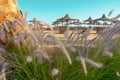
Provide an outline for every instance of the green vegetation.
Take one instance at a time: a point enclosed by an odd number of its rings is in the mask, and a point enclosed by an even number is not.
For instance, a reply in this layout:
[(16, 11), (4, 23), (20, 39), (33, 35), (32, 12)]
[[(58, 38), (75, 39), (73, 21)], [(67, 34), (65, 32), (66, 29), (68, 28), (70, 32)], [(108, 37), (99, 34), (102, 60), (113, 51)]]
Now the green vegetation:
[[(0, 36), (1, 43), (0, 46), (0, 51), (1, 55), (6, 59), (2, 62), (0, 78), (1, 79), (6, 80), (4, 79), (13, 80), (120, 80), (120, 38), (119, 36), (120, 26), (119, 22), (115, 24), (115, 26), (107, 28), (99, 33), (95, 38), (91, 40), (87, 40), (88, 37), (91, 33), (92, 29), (89, 28), (83, 33), (79, 30), (76, 28), (72, 33), (67, 36), (65, 41), (61, 41), (55, 34), (53, 29), (52, 28), (50, 33), (48, 33), (44, 32), (44, 29), (36, 29), (38, 28), (37, 23), (34, 28), (34, 29), (30, 28), (30, 27), (25, 20), (26, 19), (23, 19), (19, 20), (13, 20), (11, 25), (14, 31), (10, 31), (8, 22), (6, 22), (6, 25), (3, 25), (0, 30), (1, 35)], [(18, 23), (21, 28), (23, 28), (23, 31), (17, 32), (13, 32), (17, 30), (16, 29)], [(7, 37), (6, 39), (6, 35), (10, 35)]]
[[(9, 74), (11, 75), (9, 79), (7, 80), (15, 80), (13, 79), (22, 80), (57, 80), (55, 79), (60, 80), (120, 80), (120, 76), (117, 76), (117, 72), (120, 72), (120, 50), (118, 49), (114, 50), (113, 52), (114, 56), (111, 58), (104, 56), (99, 56), (96, 61), (104, 63), (102, 68), (95, 68), (88, 64), (87, 65), (88, 74), (86, 76), (85, 74), (82, 67), (81, 62), (76, 60), (76, 58), (78, 54), (77, 52), (71, 53), (72, 65), (69, 64), (66, 58), (62, 53), (61, 49), (58, 48), (53, 51), (56, 53), (50, 54), (52, 56), (50, 60), (44, 60), (43, 64), (39, 63), (38, 59), (34, 56), (33, 51), (34, 53), (34, 49), (29, 49), (25, 46), (23, 47), (19, 47), (15, 46), (15, 47), (11, 52), (10, 56), (7, 57), (7, 60), (16, 68)], [(59, 72), (55, 75), (52, 75), (52, 69), (54, 69), (54, 68), (58, 69)], [(32, 61), (28, 62), (26, 59), (27, 56), (31, 56), (32, 57)], [(93, 56), (92, 52), (93, 53), (95, 49), (95, 48), (91, 50), (91, 59)]]

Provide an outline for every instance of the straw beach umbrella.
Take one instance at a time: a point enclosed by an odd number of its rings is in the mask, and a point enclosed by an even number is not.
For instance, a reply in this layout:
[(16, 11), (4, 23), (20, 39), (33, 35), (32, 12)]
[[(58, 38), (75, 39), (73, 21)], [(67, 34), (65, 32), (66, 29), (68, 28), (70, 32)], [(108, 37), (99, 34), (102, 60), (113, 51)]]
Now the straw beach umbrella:
[(102, 21), (103, 23), (103, 28), (105, 24), (109, 24), (106, 22), (111, 22), (111, 20), (109, 18), (108, 19), (104, 13), (101, 18), (95, 19), (98, 21)]
[(62, 23), (62, 27), (63, 25), (63, 21), (64, 23), (63, 18), (64, 17), (60, 18), (55, 21), (54, 21), (52, 25), (59, 26), (57, 25)]
[(78, 19), (74, 19), (69, 16), (69, 14), (66, 14), (62, 20), (63, 20), (64, 23), (65, 21), (67, 28), (66, 32), (68, 32), (65, 34), (69, 35), (69, 22), (71, 21), (75, 22), (74, 21)]
[(86, 20), (84, 20), (84, 22), (88, 22), (92, 23), (93, 21), (94, 20), (90, 17)]
[(33, 18), (33, 20), (28, 21), (30, 22), (34, 25), (37, 25), (38, 27), (38, 22), (39, 22), (37, 18)]
[(102, 21), (102, 26), (98, 28), (97, 27), (97, 32), (102, 31), (107, 24), (108, 26), (108, 22), (112, 22), (111, 21), (109, 18), (108, 19), (104, 13), (101, 18), (95, 19), (96, 20), (99, 22), (100, 21)]
[(67, 27), (67, 31), (69, 31), (69, 23), (68, 22), (76, 20), (72, 18), (71, 18), (67, 13), (62, 20), (64, 21), (62, 22), (65, 22)]
[[(33, 27), (35, 24), (38, 28), (38, 22), (39, 22), (37, 18), (32, 18), (34, 19), (29, 21), (31, 25), (32, 23)], [(42, 26), (42, 25), (41, 24), (41, 26)]]
[(55, 25), (60, 23), (60, 20), (58, 19), (55, 21), (54, 21), (52, 25)]
[(32, 23), (32, 24), (37, 26), (37, 28), (46, 28), (44, 29), (49, 28), (50, 28), (49, 25), (41, 21), (36, 18), (33, 18), (33, 20), (28, 21)]
[(63, 18), (64, 17), (60, 18), (53, 22), (52, 25), (55, 25), (55, 28), (59, 30), (59, 26), (58, 28), (59, 24), (62, 24), (63, 27)]
[(63, 19), (64, 22), (67, 22), (73, 20), (77, 20), (72, 18), (68, 15), (70, 14), (66, 14)]
[(75, 22), (73, 23), (78, 26), (78, 29), (82, 23), (80, 20), (78, 20)]
[(59, 26), (57, 25), (62, 23), (62, 27), (63, 26), (65, 25), (67, 28), (66, 33), (68, 36), (69, 32), (69, 25), (72, 20), (73, 22), (78, 19), (74, 19), (69, 16), (69, 14), (67, 14), (63, 17), (58, 19), (54, 22), (53, 21), (53, 25), (55, 25)]
[(91, 26), (91, 25), (95, 23), (93, 19), (90, 17), (86, 20), (84, 20), (84, 24), (88, 24), (89, 26), (90, 28)]
[(79, 25), (83, 23), (79, 20), (75, 21), (77, 22), (74, 22), (75, 25)]
[(116, 23), (116, 22), (120, 21), (120, 20), (112, 18), (109, 20), (113, 23), (110, 24)]
[(96, 20), (101, 21), (110, 21), (110, 19), (105, 16), (107, 15), (103, 14), (101, 18), (96, 19)]
[(34, 22), (32, 23), (38, 22), (38, 19), (36, 18), (32, 18), (34, 19), (29, 21), (30, 22)]
[(55, 21), (54, 21), (52, 25), (60, 24), (63, 23), (61, 24), (66, 23), (66, 25), (67, 27), (69, 23), (67, 22), (73, 21), (78, 19), (75, 19), (71, 18), (67, 13), (64, 17), (60, 18)]

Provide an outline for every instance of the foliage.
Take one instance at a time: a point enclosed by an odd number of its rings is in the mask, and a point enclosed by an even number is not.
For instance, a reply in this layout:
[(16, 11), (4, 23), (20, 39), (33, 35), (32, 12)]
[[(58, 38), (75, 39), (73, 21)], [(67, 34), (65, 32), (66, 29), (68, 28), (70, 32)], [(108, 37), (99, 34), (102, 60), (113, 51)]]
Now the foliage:
[[(88, 36), (92, 33), (91, 32), (92, 29), (88, 28), (84, 33), (77, 29), (73, 30), (73, 32), (66, 37), (66, 41), (62, 41), (58, 38), (56, 36), (53, 29), (51, 27), (51, 31), (50, 33), (46, 33), (45, 34), (44, 29), (37, 29), (37, 24), (35, 25), (35, 29), (33, 30), (28, 24), (25, 19), (22, 19), (18, 20), (13, 20), (12, 23), (13, 23), (11, 27), (7, 27), (9, 26), (11, 22), (5, 22), (5, 24), (1, 26), (0, 33), (4, 35), (0, 36), (2, 48), (0, 48), (0, 52), (4, 57), (5, 58), (7, 63), (9, 63), (7, 67), (3, 62), (2, 69), (7, 71), (5, 72), (4, 70), (4, 78), (6, 78), (9, 80), (16, 80), (14, 79), (21, 80), (104, 80), (119, 80), (120, 76), (119, 71), (120, 73), (120, 59), (119, 61), (120, 55), (119, 47), (120, 41), (119, 33), (120, 29), (120, 22), (118, 22), (112, 27), (107, 28), (99, 33), (98, 34), (95, 38), (91, 40), (87, 40)], [(18, 26), (22, 28), (22, 31), (16, 32), (12, 32), (11, 28), (16, 31), (16, 27), (19, 25), (15, 25), (18, 24), (20, 25)], [(8, 39), (6, 39), (6, 35), (9, 35)], [(1, 76), (3, 77), (3, 71)]]

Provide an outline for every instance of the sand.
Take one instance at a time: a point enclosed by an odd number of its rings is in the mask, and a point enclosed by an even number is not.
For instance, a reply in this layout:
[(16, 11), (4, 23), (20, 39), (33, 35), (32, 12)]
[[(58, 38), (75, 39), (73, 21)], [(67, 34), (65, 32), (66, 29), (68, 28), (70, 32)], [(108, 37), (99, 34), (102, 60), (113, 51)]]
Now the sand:
[[(90, 40), (96, 37), (97, 36), (96, 31), (91, 31), (91, 34), (89, 35), (87, 39)], [(64, 40), (65, 40), (65, 38), (64, 34), (59, 34), (58, 31), (54, 31), (58, 33), (56, 34), (59, 39)], [(68, 32), (71, 33), (73, 31)]]

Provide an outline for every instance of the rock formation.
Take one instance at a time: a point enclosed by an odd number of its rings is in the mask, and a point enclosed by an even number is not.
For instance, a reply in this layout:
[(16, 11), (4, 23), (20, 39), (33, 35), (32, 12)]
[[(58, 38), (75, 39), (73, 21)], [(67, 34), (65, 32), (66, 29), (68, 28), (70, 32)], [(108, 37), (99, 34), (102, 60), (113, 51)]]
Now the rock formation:
[(1, 25), (4, 21), (9, 20), (12, 18), (18, 18), (18, 19), (22, 17), (22, 13), (21, 12), (18, 8), (17, 0), (0, 0), (0, 23)]

